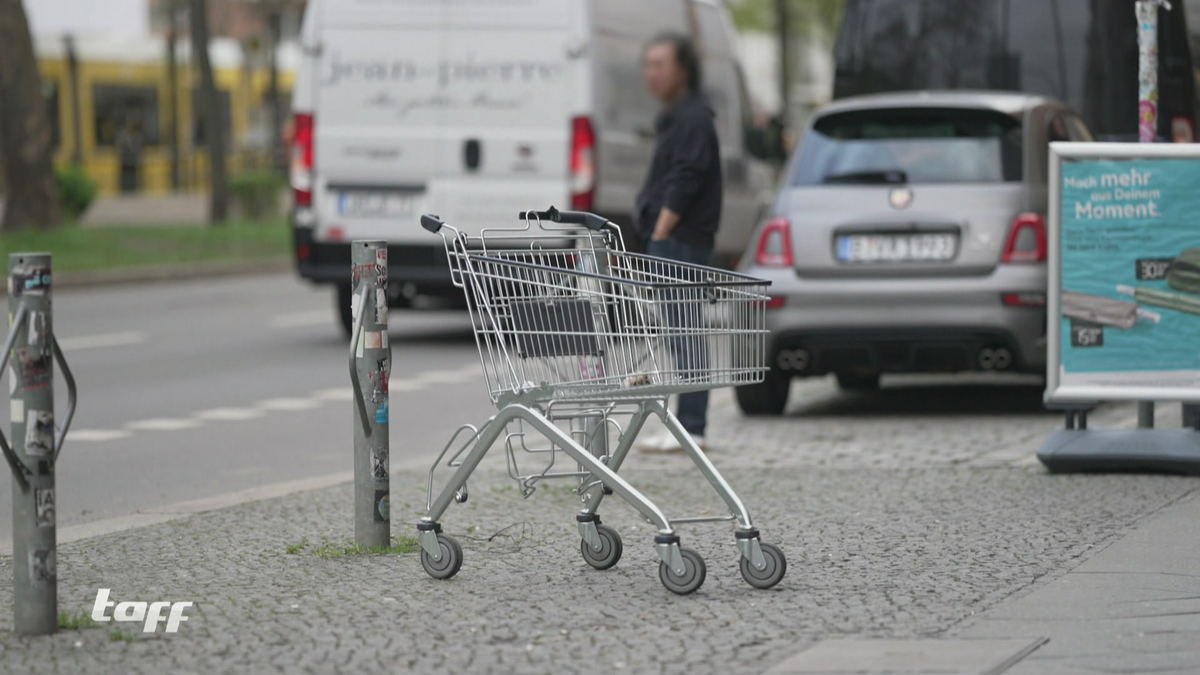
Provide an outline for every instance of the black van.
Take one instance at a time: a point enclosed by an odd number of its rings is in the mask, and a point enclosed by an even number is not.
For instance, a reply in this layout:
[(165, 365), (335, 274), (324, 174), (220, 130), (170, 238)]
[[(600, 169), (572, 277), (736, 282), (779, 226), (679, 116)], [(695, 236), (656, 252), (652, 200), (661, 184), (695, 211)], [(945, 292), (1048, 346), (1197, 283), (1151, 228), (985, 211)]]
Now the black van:
[[(878, 92), (932, 89), (976, 89), (1020, 91), (1050, 96), (1064, 101), (1083, 114), (1099, 140), (1137, 140), (1138, 66), (1137, 26), (1133, 0), (863, 0), (846, 0), (844, 17), (835, 48), (835, 98)], [(1159, 136), (1161, 140), (1194, 141), (1195, 91), (1184, 3), (1175, 1), (1171, 10), (1159, 9)]]

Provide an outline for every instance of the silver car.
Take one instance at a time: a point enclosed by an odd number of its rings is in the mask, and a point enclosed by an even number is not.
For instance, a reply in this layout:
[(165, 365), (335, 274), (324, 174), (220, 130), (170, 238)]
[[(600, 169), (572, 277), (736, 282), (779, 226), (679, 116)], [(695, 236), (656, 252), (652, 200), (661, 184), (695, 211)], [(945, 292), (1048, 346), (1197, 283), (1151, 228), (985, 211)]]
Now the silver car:
[(1046, 340), (1046, 232), (1048, 145), (1052, 140), (1091, 141), (1093, 137), (1084, 121), (1064, 103), (1038, 96), (993, 92), (914, 92), (847, 98), (825, 107), (814, 116), (786, 172), (770, 218), (761, 225), (739, 269), (774, 282), (768, 312), (771, 370), (762, 384), (738, 388), (737, 400), (746, 414), (780, 414), (786, 407), (790, 378), (833, 374), (846, 389), (877, 388), (881, 374), (974, 371), (1044, 372)]

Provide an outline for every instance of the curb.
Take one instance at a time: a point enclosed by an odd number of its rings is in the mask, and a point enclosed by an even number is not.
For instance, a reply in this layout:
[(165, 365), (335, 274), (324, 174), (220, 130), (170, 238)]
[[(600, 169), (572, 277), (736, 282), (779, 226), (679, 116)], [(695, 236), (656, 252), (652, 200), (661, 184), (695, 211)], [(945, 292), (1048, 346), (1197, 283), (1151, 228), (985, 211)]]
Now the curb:
[[(272, 258), (261, 260), (246, 260), (143, 266), (84, 271), (71, 271), (54, 274), (53, 285), (55, 289), (113, 285), (152, 281), (169, 281), (278, 273), (294, 269), (294, 262), (289, 258)], [(6, 296), (6, 289), (0, 286), (0, 297)]]
[[(120, 533), (182, 519), (201, 514), (235, 507), (261, 501), (329, 488), (352, 482), (354, 477), (352, 470), (267, 485), (146, 509), (130, 514), (81, 524), (57, 528), (57, 545), (66, 544), (106, 535)], [(0, 540), (0, 558), (13, 555), (13, 540)]]

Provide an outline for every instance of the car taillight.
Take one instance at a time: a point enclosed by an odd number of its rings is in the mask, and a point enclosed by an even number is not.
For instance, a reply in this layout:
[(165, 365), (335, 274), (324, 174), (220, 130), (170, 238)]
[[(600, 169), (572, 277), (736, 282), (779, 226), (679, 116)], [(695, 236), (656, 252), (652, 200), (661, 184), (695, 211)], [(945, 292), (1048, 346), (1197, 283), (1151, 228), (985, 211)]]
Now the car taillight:
[(314, 141), (314, 120), (311, 114), (297, 112), (294, 116), (294, 127), (291, 151), (290, 181), (293, 191), (294, 205), (299, 206), (312, 206), (312, 188), (314, 161), (313, 145)]
[(756, 256), (756, 262), (759, 266), (770, 267), (792, 267), (794, 262), (792, 248), (790, 222), (785, 218), (780, 217), (769, 220), (763, 226), (760, 232)]
[(572, 130), (569, 163), (571, 186), (571, 208), (578, 210), (589, 210), (593, 208), (597, 179), (595, 161), (595, 136), (591, 120), (586, 116), (572, 118)]
[(1003, 293), (1001, 297), (1003, 305), (1013, 307), (1046, 307), (1046, 294), (1039, 292), (1025, 292), (1023, 293)]
[(1045, 262), (1047, 254), (1047, 244), (1045, 222), (1041, 215), (1034, 213), (1024, 213), (1017, 215), (1012, 224), (1002, 255), (1002, 263), (1023, 263), (1027, 264)]

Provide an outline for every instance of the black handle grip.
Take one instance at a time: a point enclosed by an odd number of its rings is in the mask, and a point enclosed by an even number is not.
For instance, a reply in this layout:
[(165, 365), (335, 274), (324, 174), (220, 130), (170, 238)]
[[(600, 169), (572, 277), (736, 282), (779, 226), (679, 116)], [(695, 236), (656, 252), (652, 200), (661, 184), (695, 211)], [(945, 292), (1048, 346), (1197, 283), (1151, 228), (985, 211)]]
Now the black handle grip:
[(519, 218), (523, 220), (536, 219), (565, 224), (572, 224), (581, 225), (589, 229), (597, 231), (604, 229), (608, 223), (608, 219), (592, 213), (577, 211), (560, 211), (552, 206), (547, 211), (529, 211), (520, 213)]
[(425, 214), (421, 216), (420, 220), (422, 227), (432, 233), (438, 233), (445, 224), (437, 215)]

